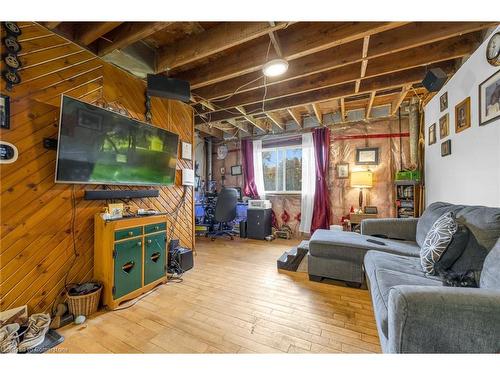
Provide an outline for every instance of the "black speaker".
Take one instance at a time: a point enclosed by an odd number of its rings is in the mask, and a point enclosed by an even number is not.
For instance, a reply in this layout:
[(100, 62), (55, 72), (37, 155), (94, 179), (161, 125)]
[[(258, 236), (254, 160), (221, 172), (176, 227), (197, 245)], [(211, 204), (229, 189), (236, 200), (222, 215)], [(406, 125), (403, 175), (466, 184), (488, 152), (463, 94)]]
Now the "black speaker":
[(430, 92), (436, 92), (440, 90), (445, 83), (447, 79), (447, 75), (442, 69), (438, 68), (433, 68), (428, 71), (421, 84)]
[(168, 272), (180, 274), (193, 268), (194, 263), (192, 250), (190, 249), (179, 247), (179, 240), (171, 240), (168, 251)]
[(240, 221), (239, 224), (239, 232), (240, 238), (247, 238), (247, 221)]
[(146, 190), (86, 190), (84, 194), (84, 200), (96, 200), (119, 199), (129, 199), (136, 198), (155, 197), (159, 197), (159, 190), (155, 189), (150, 189)]
[(163, 97), (163, 98), (179, 100), (188, 103), (190, 100), (191, 95), (190, 92), (190, 86), (189, 82), (173, 78), (171, 78), (161, 75), (156, 75), (148, 74), (147, 79), (147, 92), (149, 96)]

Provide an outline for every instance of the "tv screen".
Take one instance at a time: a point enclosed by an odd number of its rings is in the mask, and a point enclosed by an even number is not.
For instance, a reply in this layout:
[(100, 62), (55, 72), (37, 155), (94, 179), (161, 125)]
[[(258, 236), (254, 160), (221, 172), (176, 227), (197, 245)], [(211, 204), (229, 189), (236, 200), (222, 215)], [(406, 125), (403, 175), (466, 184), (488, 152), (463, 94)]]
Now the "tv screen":
[(142, 185), (170, 185), (174, 183), (178, 148), (178, 135), (122, 115), (63, 95), (61, 109), (56, 168), (56, 182), (65, 183)]

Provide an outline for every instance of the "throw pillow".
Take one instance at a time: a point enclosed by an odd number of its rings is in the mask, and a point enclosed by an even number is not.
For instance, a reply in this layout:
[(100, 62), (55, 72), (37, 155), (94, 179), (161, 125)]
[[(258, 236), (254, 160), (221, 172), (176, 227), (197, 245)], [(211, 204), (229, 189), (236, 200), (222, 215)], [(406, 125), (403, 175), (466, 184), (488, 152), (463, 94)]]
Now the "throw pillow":
[(470, 232), (466, 226), (458, 223), (458, 228), (456, 232), (453, 236), (451, 241), (447, 248), (436, 263), (434, 267), (436, 271), (440, 270), (445, 271), (451, 268), (454, 264), (462, 255), (467, 245), (469, 240), (469, 236)]
[(420, 259), (422, 268), (426, 274), (433, 275), (435, 272), (434, 268), (435, 264), (441, 257), (451, 242), (454, 234), (458, 231), (458, 225), (452, 212), (449, 212), (444, 214), (436, 220), (427, 234), (420, 252)]

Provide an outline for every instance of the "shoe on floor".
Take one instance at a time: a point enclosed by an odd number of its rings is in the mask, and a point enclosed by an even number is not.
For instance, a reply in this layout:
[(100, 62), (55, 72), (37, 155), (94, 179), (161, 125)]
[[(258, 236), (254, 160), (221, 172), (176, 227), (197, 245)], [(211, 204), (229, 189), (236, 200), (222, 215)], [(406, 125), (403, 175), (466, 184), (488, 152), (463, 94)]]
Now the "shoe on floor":
[(32, 314), (29, 319), (29, 324), (26, 332), (22, 341), (18, 347), (19, 352), (24, 352), (34, 348), (39, 345), (44, 341), (46, 333), (48, 332), (51, 319), (49, 314), (41, 313), (36, 314)]
[(20, 327), (18, 323), (12, 323), (0, 328), (0, 353), (18, 353), (18, 348), (19, 340), (18, 331)]

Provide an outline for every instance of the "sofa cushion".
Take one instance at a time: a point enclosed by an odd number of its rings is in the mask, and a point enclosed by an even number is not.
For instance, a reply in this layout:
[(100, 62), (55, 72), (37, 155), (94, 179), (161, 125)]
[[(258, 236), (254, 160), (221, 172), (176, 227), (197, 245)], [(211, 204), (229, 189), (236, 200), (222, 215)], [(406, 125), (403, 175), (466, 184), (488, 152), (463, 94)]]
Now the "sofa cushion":
[(408, 255), (418, 257), (420, 249), (416, 243), (411, 241), (403, 241), (375, 238), (371, 236), (362, 235), (352, 232), (335, 231), (320, 229), (314, 232), (309, 242), (309, 251), (311, 255), (319, 257), (340, 259), (347, 260), (359, 260), (359, 264), (361, 264), (367, 250), (371, 249), (393, 253), (403, 255)]
[(441, 286), (442, 284), (438, 277), (430, 276), (426, 276), (422, 270), (419, 258), (414, 257), (402, 256), (375, 251), (368, 251), (365, 257), (364, 262), (365, 271), (369, 282), (371, 295), (376, 317), (377, 324), (380, 330), (387, 338), (388, 334), (388, 302), (389, 292), (392, 287), (400, 285), (422, 285)]
[(496, 289), (500, 289), (500, 240), (498, 240), (493, 248), (489, 253), (485, 259), (483, 267), (480, 278), (480, 288)]
[(444, 253), (451, 242), (454, 234), (457, 232), (458, 226), (455, 220), (454, 214), (451, 212), (447, 212), (436, 220), (427, 234), (420, 252), (420, 257), (422, 268), (425, 272), (427, 274), (433, 275), (435, 272), (434, 267), (436, 262), (438, 262), (442, 255)]
[(469, 231), (465, 225), (458, 225), (458, 231), (454, 234), (452, 239), (446, 250), (435, 264), (435, 271), (440, 272), (437, 270), (447, 270), (451, 268), (456, 261), (460, 258), (466, 247), (469, 239)]
[(426, 236), (429, 231), (436, 220), (446, 213), (451, 212), (455, 214), (465, 206), (459, 205), (453, 205), (449, 203), (441, 202), (435, 202), (428, 206), (423, 213), (419, 220), (417, 224), (416, 241), (419, 246), (422, 247)]

